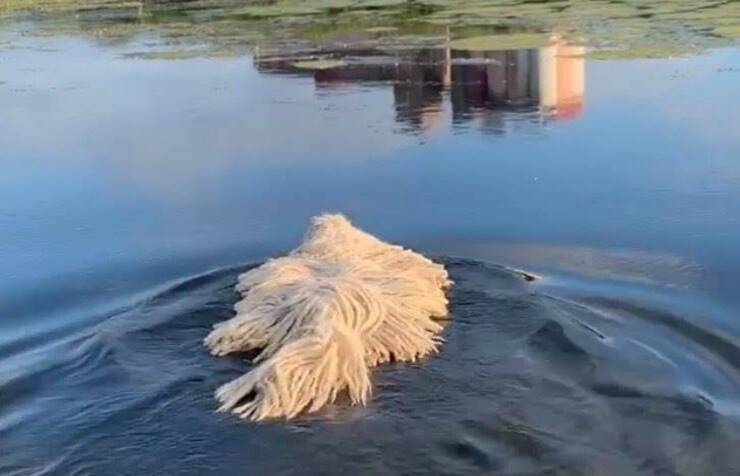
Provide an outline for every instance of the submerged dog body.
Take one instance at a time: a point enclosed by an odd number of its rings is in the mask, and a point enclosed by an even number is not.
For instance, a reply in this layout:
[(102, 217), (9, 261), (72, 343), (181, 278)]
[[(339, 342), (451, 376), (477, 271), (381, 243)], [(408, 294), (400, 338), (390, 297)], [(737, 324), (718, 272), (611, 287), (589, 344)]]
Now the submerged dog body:
[(437, 350), (442, 340), (438, 335), (443, 326), (436, 320), (447, 315), (446, 289), (451, 283), (443, 266), (402, 247), (385, 243), (353, 226), (342, 215), (324, 215), (314, 218), (302, 244), (287, 256), (270, 260), (261, 266), (240, 275), (237, 287), (243, 298), (235, 305), (236, 317), (216, 325), (204, 341), (214, 355), (223, 355), (233, 352), (261, 349), (254, 369), (217, 389), (216, 396), (221, 404), (220, 410), (229, 410), (242, 417), (257, 420), (280, 417), (291, 418), (303, 411), (312, 412), (335, 400), (339, 392), (346, 390), (353, 404), (365, 404), (370, 393), (369, 368), (389, 360), (412, 361)]

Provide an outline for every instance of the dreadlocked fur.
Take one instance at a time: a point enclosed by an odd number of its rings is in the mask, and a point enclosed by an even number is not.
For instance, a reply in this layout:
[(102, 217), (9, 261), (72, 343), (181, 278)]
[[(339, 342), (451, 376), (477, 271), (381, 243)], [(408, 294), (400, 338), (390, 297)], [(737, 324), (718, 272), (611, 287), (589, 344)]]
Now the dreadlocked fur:
[(216, 325), (204, 341), (214, 355), (261, 349), (253, 370), (219, 388), (216, 393), (222, 411), (231, 411), (243, 418), (258, 420), (269, 418), (292, 418), (304, 411), (312, 412), (335, 400), (339, 392), (346, 390), (353, 404), (365, 404), (371, 392), (369, 368), (390, 360), (414, 361), (438, 349), (442, 339), (438, 334), (443, 329), (439, 319), (447, 315), (446, 288), (452, 284), (444, 267), (414, 252), (384, 242), (356, 228), (342, 215), (328, 214), (313, 218), (303, 243), (287, 256), (271, 260), (241, 275), (237, 287), (243, 298), (235, 306), (236, 316)]

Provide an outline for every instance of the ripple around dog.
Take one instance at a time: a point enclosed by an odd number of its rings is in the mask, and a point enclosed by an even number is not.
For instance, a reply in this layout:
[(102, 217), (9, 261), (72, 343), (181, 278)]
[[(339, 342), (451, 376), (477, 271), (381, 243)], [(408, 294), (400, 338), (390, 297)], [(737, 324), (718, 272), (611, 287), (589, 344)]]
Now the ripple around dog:
[(342, 215), (323, 215), (314, 218), (302, 244), (287, 256), (271, 260), (239, 277), (237, 288), (244, 298), (235, 305), (236, 317), (216, 325), (204, 341), (214, 355), (261, 349), (255, 360), (256, 368), (219, 388), (216, 393), (222, 411), (230, 411), (242, 417), (257, 420), (268, 418), (292, 418), (304, 411), (313, 412), (334, 401), (339, 393), (346, 390), (353, 404), (365, 404), (371, 392), (369, 368), (389, 360), (412, 361), (437, 350), (443, 339), (437, 334), (443, 329), (439, 319), (447, 315), (446, 288), (452, 284), (444, 267), (414, 252), (384, 242), (356, 228)]

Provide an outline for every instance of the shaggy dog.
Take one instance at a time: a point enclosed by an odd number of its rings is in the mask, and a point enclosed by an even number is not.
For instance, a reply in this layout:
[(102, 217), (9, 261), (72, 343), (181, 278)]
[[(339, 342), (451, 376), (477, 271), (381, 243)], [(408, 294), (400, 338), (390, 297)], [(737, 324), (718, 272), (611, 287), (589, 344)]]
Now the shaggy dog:
[(213, 354), (220, 356), (233, 352), (261, 349), (253, 370), (219, 388), (216, 393), (221, 412), (229, 410), (243, 418), (258, 420), (269, 418), (293, 418), (302, 411), (313, 412), (334, 401), (339, 393), (346, 390), (353, 404), (365, 404), (371, 391), (369, 368), (389, 360), (412, 361), (437, 350), (443, 339), (437, 335), (443, 327), (437, 320), (447, 315), (445, 288), (452, 284), (444, 267), (414, 252), (383, 242), (356, 228), (343, 215), (323, 215), (314, 218), (302, 244), (287, 256), (271, 260), (241, 275), (237, 287), (243, 298), (235, 306), (236, 316), (216, 325), (204, 341)]

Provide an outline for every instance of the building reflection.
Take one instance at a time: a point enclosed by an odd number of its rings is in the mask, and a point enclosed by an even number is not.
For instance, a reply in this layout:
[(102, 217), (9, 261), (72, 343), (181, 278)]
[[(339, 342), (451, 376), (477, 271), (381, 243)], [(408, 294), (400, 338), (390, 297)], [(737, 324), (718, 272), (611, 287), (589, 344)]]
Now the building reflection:
[(578, 118), (583, 110), (585, 83), (584, 48), (553, 38), (548, 45), (535, 49), (488, 51), (455, 50), (448, 48), (420, 48), (390, 53), (372, 49), (346, 49), (332, 55), (333, 60), (343, 60), (341, 65), (312, 70), (297, 66), (295, 59), (255, 58), (256, 68), (261, 72), (313, 76), (316, 86), (323, 89), (339, 88), (358, 83), (388, 85), (392, 88), (397, 121), (410, 130), (428, 131), (451, 125), (478, 124), (483, 131), (494, 133), (505, 132), (514, 123), (544, 124), (553, 120)]

